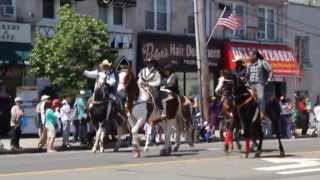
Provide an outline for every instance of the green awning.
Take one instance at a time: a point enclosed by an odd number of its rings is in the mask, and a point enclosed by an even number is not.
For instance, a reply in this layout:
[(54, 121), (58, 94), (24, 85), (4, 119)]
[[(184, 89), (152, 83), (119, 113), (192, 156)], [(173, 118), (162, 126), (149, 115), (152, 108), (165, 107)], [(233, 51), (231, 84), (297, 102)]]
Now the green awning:
[(27, 43), (18, 43), (4, 42), (0, 42), (0, 66), (3, 65), (11, 64), (14, 65), (23, 65), (28, 64), (31, 51), (32, 47), (32, 45)]

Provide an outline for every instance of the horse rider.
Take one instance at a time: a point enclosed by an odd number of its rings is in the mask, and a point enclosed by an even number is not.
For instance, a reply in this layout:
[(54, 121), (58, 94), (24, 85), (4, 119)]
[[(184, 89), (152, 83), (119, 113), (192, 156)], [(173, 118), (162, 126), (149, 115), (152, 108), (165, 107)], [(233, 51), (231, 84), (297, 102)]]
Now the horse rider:
[(163, 109), (161, 116), (163, 118), (167, 117), (166, 116), (166, 105), (168, 101), (174, 99), (175, 96), (179, 96), (180, 95), (178, 82), (178, 78), (176, 74), (174, 72), (173, 68), (171, 64), (166, 64), (163, 69), (164, 77), (161, 84), (163, 85), (161, 86), (160, 91), (163, 95), (163, 97), (161, 101)]
[(252, 89), (254, 89), (256, 94), (258, 103), (261, 111), (261, 115), (263, 119), (264, 118), (266, 106), (265, 87), (270, 80), (271, 82), (272, 74), (272, 69), (271, 65), (263, 58), (263, 56), (256, 50), (251, 53), (251, 63), (248, 68), (249, 84)]
[(236, 65), (234, 70), (234, 74), (238, 77), (246, 84), (247, 84), (248, 70), (246, 65), (244, 59), (239, 56), (236, 56), (234, 60), (233, 61), (235, 64)]
[[(105, 94), (111, 102), (108, 104), (112, 103), (115, 103), (117, 99), (116, 96), (116, 75), (112, 69), (112, 63), (108, 62), (110, 61), (106, 59), (102, 61), (103, 62), (99, 65), (99, 69), (90, 71), (86, 70), (84, 72), (84, 76), (85, 76), (92, 79), (96, 79), (93, 96), (93, 103), (97, 102), (96, 101), (97, 94), (96, 94), (98, 90), (102, 88), (103, 89)], [(109, 116), (111, 109), (110, 104), (107, 111), (108, 115), (106, 116)]]
[(141, 70), (138, 75), (138, 86), (143, 88), (147, 90), (149, 94), (149, 96), (151, 95), (154, 101), (153, 103), (155, 103), (155, 106), (161, 106), (159, 102), (160, 102), (160, 97), (159, 93), (161, 82), (161, 75), (159, 70), (157, 66), (158, 66), (158, 64), (156, 60), (150, 58), (146, 60), (146, 67)]

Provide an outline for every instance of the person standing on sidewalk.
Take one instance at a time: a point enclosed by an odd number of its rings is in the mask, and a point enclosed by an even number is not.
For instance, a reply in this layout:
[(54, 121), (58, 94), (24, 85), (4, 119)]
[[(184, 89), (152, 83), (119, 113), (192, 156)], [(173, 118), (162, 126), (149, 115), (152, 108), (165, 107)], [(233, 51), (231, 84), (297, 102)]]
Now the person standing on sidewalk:
[(291, 137), (291, 133), (288, 132), (289, 123), (290, 119), (289, 119), (291, 115), (290, 114), (291, 108), (290, 110), (289, 104), (287, 100), (284, 96), (281, 96), (280, 99), (281, 112), (280, 116), (281, 132), (282, 137), (286, 137), (287, 138)]
[(63, 134), (62, 132), (63, 137), (63, 141), (62, 146), (64, 148), (70, 148), (69, 139), (70, 134), (71, 116), (71, 108), (69, 104), (70, 100), (69, 96), (65, 96), (62, 102), (62, 106), (60, 110), (60, 112), (62, 124)]
[(21, 97), (16, 97), (14, 101), (15, 101), (15, 105), (11, 108), (11, 117), (10, 124), (11, 128), (10, 133), (11, 140), (10, 142), (11, 146), (11, 150), (16, 150), (21, 149), (19, 142), (21, 133), (21, 120), (24, 115), (24, 111), (22, 105), (22, 101)]
[(58, 121), (58, 117), (56, 113), (55, 112), (59, 107), (59, 102), (55, 100), (56, 101), (52, 101), (52, 105), (50, 102), (46, 102), (45, 109), (46, 107), (45, 116), (46, 120), (45, 125), (46, 130), (47, 128), (47, 152), (55, 152), (54, 148), (54, 144), (56, 135), (56, 129)]
[(319, 138), (320, 134), (320, 104), (318, 101), (317, 104), (315, 106), (313, 112), (314, 110), (316, 125), (316, 129), (314, 130), (314, 134), (316, 134)]
[(47, 129), (45, 127), (45, 120), (46, 122), (45, 116), (45, 112), (46, 108), (45, 107), (47, 103), (50, 103), (50, 96), (46, 95), (42, 95), (41, 97), (41, 101), (39, 105), (39, 110), (41, 121), (39, 124), (39, 130), (40, 138), (37, 146), (39, 150), (43, 148), (41, 147), (44, 147), (47, 141)]
[(74, 135), (74, 142), (78, 142), (80, 140), (81, 145), (86, 143), (87, 121), (86, 104), (86, 102), (84, 96), (85, 95), (85, 91), (83, 90), (80, 91), (80, 96), (76, 98), (74, 105), (75, 117), (74, 121), (73, 122), (75, 130)]

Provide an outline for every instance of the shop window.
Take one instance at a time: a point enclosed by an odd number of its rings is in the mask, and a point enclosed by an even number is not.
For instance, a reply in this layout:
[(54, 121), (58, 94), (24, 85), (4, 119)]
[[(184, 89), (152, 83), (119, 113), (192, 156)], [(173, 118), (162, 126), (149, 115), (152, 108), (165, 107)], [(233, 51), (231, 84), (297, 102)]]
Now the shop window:
[[(200, 93), (199, 82), (198, 73), (196, 72), (187, 72), (185, 78), (185, 95), (188, 96), (198, 96)], [(209, 79), (210, 77), (209, 88), (209, 96), (212, 96), (214, 93), (214, 84), (213, 75), (210, 73)]]
[(194, 34), (195, 32), (195, 21), (194, 16), (188, 16), (188, 33)]
[(270, 8), (258, 8), (258, 31), (257, 38), (260, 39), (271, 40), (275, 40), (275, 35), (276, 29), (275, 18), (276, 20), (275, 10)]
[(146, 26), (144, 27), (148, 30), (163, 31), (168, 31), (169, 23), (169, 1), (171, 0), (147, 0), (146, 5), (146, 11), (145, 20)]
[(99, 19), (103, 21), (104, 23), (108, 24), (108, 8), (106, 7), (100, 6), (99, 9)]
[(43, 0), (43, 18), (54, 19), (55, 17), (55, 0)]
[(124, 10), (122, 6), (114, 6), (113, 9), (113, 25), (118, 25), (122, 26), (124, 21)]
[(15, 12), (15, 0), (0, 0), (0, 15), (5, 16), (14, 16)]
[(295, 50), (297, 58), (300, 62), (300, 64), (304, 67), (312, 66), (311, 65), (309, 51), (309, 37), (307, 36), (296, 36), (295, 39)]

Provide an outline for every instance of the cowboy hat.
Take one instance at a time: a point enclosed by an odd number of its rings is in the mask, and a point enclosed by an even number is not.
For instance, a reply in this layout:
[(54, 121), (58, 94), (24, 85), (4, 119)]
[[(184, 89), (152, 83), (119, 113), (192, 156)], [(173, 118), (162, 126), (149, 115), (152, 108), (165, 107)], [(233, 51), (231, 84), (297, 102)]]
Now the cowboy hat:
[(101, 67), (105, 66), (109, 66), (109, 67), (113, 64), (108, 60), (106, 59), (102, 61), (100, 65)]
[(147, 62), (158, 62), (156, 60), (151, 58), (147, 58), (146, 61)]
[(17, 97), (13, 100), (16, 102), (22, 102), (22, 98), (21, 97)]
[(42, 95), (41, 97), (41, 101), (44, 101), (49, 99), (51, 97), (47, 95)]
[(235, 56), (235, 57), (232, 61), (232, 62), (236, 62), (240, 61), (244, 62), (244, 59), (240, 56)]

